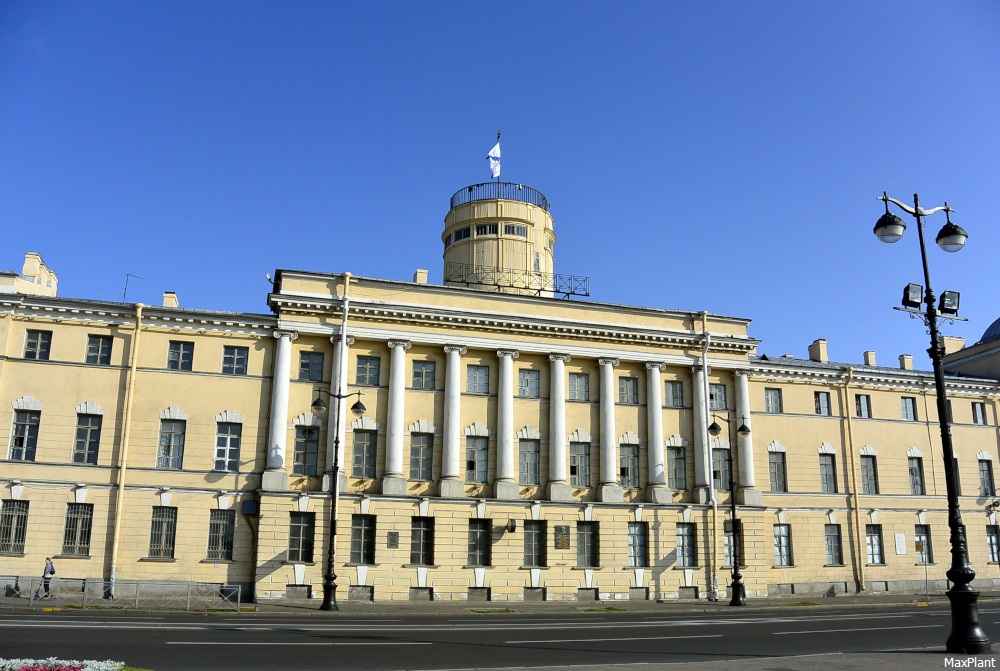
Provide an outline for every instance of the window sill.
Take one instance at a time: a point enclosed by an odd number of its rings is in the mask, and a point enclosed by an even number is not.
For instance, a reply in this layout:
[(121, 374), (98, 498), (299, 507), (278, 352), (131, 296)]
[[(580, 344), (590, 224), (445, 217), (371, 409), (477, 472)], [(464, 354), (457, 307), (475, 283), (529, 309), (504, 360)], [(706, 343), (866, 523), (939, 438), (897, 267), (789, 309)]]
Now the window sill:
[(786, 565), (774, 565), (773, 568), (776, 569), (784, 569), (797, 568), (797, 566), (793, 564), (790, 564)]
[(224, 564), (233, 564), (238, 563), (234, 560), (230, 559), (214, 559), (206, 558), (199, 561), (199, 563)]
[(0, 556), (7, 557), (24, 557), (26, 553), (20, 552), (22, 553), (12, 552), (0, 552)]
[(432, 564), (414, 564), (403, 564), (402, 567), (405, 568), (422, 568), (435, 569), (440, 568), (440, 565)]
[(887, 566), (887, 564), (883, 562), (884, 563), (866, 563), (866, 566), (873, 567), (883, 567)]
[(846, 565), (842, 563), (838, 563), (836, 564), (825, 564), (822, 566), (827, 567), (845, 567)]
[(90, 554), (57, 554), (53, 555), (53, 559), (75, 559), (88, 560), (92, 558)]
[(523, 565), (519, 567), (519, 570), (530, 570), (535, 569), (546, 570), (550, 568), (550, 567), (546, 565), (542, 566), (537, 566)]
[(282, 561), (282, 565), (296, 565), (313, 566), (317, 564), (316, 562), (312, 561), (295, 561), (286, 560)]
[(495, 567), (491, 565), (470, 565), (466, 564), (461, 568), (468, 569), (478, 569), (476, 568), (491, 569)]
[(702, 567), (698, 566), (678, 565), (672, 566), (672, 570), (701, 570)]
[(634, 566), (627, 566), (622, 568), (621, 570), (625, 570), (625, 571), (637, 569), (653, 569), (654, 567), (650, 565), (646, 564), (648, 565)]
[(166, 563), (173, 563), (177, 561), (177, 559), (172, 557), (142, 557), (138, 560), (143, 562)]
[(376, 567), (380, 565), (373, 563), (346, 563), (345, 566), (356, 567), (364, 566), (365, 567)]
[(570, 568), (572, 570), (601, 570), (605, 567), (601, 566), (575, 566)]

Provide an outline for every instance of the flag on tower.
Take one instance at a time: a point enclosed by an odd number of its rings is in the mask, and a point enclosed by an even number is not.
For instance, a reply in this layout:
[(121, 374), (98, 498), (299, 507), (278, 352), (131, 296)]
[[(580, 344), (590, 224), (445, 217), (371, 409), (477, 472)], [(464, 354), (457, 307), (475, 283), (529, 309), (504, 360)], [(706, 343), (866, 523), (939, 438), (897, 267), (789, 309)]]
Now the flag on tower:
[(500, 143), (498, 138), (497, 144), (489, 151), (488, 158), (492, 177), (496, 178), (500, 178), (501, 166), (500, 160), (501, 158)]

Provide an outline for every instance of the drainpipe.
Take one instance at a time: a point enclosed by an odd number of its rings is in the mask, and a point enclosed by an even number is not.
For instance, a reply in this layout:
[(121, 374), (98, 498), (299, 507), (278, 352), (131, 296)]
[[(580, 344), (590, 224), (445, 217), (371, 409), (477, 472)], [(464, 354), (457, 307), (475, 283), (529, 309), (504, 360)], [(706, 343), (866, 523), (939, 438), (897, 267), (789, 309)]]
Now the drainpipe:
[(122, 442), (116, 484), (116, 497), (112, 539), (110, 574), (110, 594), (113, 599), (116, 579), (117, 560), (124, 514), (124, 495), (126, 479), (128, 452), (130, 437), (130, 425), (136, 378), (139, 344), (142, 326), (142, 312), (144, 305), (138, 302), (135, 306), (135, 330), (130, 355), (130, 362), (123, 416), (123, 429)]
[(847, 449), (850, 466), (852, 497), (855, 521), (855, 533), (852, 538), (852, 543), (855, 548), (854, 554), (855, 572), (859, 592), (865, 589), (865, 578), (864, 569), (865, 563), (862, 559), (865, 551), (862, 543), (858, 480), (858, 461), (855, 457), (852, 417), (850, 410), (849, 395), (849, 387), (852, 381), (854, 371), (852, 367), (848, 367), (846, 373), (842, 404), (847, 424)]
[[(705, 440), (702, 446), (706, 467), (708, 471), (709, 503), (712, 510), (710, 535), (711, 541), (710, 545), (709, 568), (711, 583), (709, 600), (718, 600), (717, 551), (718, 506), (714, 483), (714, 474), (712, 470), (713, 463), (711, 445), (711, 438), (707, 433), (707, 425), (701, 427)], [(708, 312), (702, 310), (701, 315), (704, 338), (702, 354), (704, 397), (706, 408), (705, 419), (710, 422), (711, 416), (708, 375), (709, 371), (707, 355), (710, 344), (710, 335), (708, 331)]]

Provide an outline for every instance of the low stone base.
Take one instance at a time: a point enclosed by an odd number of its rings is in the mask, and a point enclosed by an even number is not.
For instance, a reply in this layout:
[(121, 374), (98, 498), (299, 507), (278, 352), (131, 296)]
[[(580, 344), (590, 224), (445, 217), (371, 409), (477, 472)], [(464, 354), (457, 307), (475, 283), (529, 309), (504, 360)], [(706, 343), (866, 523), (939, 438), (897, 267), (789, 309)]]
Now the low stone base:
[(708, 503), (710, 498), (709, 493), (708, 487), (704, 486), (700, 486), (695, 488), (693, 492), (694, 501), (696, 504), (703, 505)]
[(496, 481), (494, 497), (501, 500), (518, 500), (520, 497), (520, 491), (519, 486), (516, 482), (508, 481)]
[(556, 501), (569, 502), (573, 500), (573, 488), (564, 482), (553, 482), (548, 484), (548, 496), (550, 501)]
[(737, 502), (739, 505), (750, 506), (763, 506), (763, 500), (762, 493), (759, 489), (743, 488), (737, 489)]
[(465, 484), (461, 479), (455, 478), (450, 478), (446, 479), (442, 479), (439, 484), (439, 496), (446, 498), (461, 498), (465, 497)]
[(286, 471), (282, 470), (265, 470), (262, 475), (261, 484), (262, 491), (288, 491), (288, 475)]
[(407, 492), (407, 481), (401, 477), (387, 477), (382, 478), (382, 494), (386, 496), (405, 496)]
[(668, 504), (672, 503), (671, 492), (670, 488), (661, 485), (649, 487), (647, 491), (647, 501), (654, 504)]
[(622, 488), (616, 484), (602, 484), (599, 488), (599, 499), (601, 502), (616, 503), (621, 503), (624, 501)]

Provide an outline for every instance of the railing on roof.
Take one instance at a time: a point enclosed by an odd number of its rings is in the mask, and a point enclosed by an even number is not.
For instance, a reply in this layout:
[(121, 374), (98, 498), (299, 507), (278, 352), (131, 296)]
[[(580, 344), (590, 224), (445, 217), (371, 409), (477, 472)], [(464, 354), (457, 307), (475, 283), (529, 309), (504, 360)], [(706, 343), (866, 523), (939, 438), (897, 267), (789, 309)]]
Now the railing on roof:
[(463, 283), (467, 286), (473, 285), (490, 287), (523, 289), (525, 293), (532, 293), (538, 295), (545, 293), (562, 294), (564, 298), (572, 295), (581, 296), (589, 296), (589, 277), (544, 273), (459, 263), (447, 263), (445, 282)]
[(454, 208), (474, 201), (504, 199), (525, 202), (542, 208), (549, 212), (549, 204), (547, 198), (539, 191), (531, 187), (509, 182), (487, 182), (469, 186), (459, 190), (451, 198), (450, 208)]

